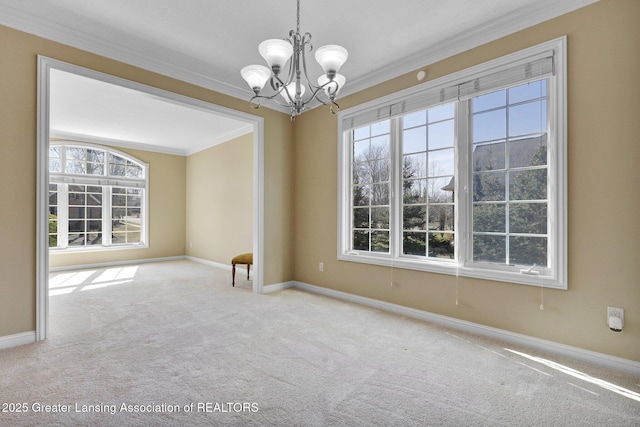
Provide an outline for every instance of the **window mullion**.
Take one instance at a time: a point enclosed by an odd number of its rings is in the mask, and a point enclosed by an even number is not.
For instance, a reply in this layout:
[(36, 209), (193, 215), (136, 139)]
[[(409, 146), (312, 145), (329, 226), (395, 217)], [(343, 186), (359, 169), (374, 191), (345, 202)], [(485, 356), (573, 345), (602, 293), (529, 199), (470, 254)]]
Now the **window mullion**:
[(68, 248), (68, 221), (69, 217), (68, 212), (69, 207), (68, 198), (68, 184), (58, 184), (58, 210), (59, 214), (58, 219), (58, 240), (59, 248)]
[(471, 120), (469, 104), (469, 100), (457, 102), (455, 113), (455, 133), (456, 161), (455, 204), (456, 252), (455, 256), (458, 264), (461, 266), (472, 259), (472, 238), (471, 234), (472, 220), (472, 207), (471, 174), (472, 166), (471, 161), (470, 140)]
[(104, 246), (111, 246), (112, 242), (112, 229), (111, 231), (112, 223), (111, 218), (112, 214), (111, 205), (111, 186), (103, 186), (102, 189), (103, 198), (102, 211), (102, 227), (103, 233), (102, 237)]
[(391, 120), (390, 138), (391, 150), (391, 157), (390, 210), (390, 222), (391, 226), (390, 235), (390, 240), (392, 244), (390, 255), (393, 260), (400, 256), (402, 229), (402, 219), (401, 208), (402, 202), (401, 175), (402, 171), (401, 164), (401, 145), (400, 118), (395, 118)]

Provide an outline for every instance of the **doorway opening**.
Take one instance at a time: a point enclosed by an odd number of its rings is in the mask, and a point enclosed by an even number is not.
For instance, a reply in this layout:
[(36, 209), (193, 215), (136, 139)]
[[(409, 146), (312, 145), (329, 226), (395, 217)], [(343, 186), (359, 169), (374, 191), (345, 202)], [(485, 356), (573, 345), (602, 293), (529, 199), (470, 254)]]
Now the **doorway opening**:
[(262, 293), (264, 272), (262, 259), (263, 251), (264, 199), (264, 127), (263, 118), (135, 82), (49, 58), (41, 56), (38, 59), (38, 113), (37, 136), (37, 166), (36, 283), (36, 340), (42, 340), (48, 337), (49, 321), (49, 247), (50, 243), (49, 198), (49, 185), (50, 181), (49, 162), (50, 143), (52, 136), (51, 127), (52, 73), (63, 72), (92, 79), (99, 84), (106, 83), (137, 92), (147, 97), (180, 107), (242, 123), (248, 128), (252, 138), (253, 161), (252, 170), (253, 174), (252, 219), (253, 223), (252, 248), (254, 256), (253, 293)]

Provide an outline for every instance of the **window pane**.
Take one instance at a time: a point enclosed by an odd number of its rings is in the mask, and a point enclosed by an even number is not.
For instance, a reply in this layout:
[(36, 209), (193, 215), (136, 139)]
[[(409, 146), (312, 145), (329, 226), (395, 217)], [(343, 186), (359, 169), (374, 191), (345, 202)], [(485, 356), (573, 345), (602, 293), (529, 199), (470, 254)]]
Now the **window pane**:
[(353, 230), (353, 249), (358, 250), (369, 251), (369, 231)]
[(371, 251), (376, 252), (382, 252), (389, 253), (389, 231), (371, 231)]
[(415, 128), (403, 131), (403, 154), (411, 153), (422, 152), (427, 150), (427, 138), (426, 127), (422, 126), (422, 127)]
[(126, 233), (123, 233), (115, 232), (113, 233), (112, 234), (112, 244), (122, 244), (126, 243)]
[(127, 233), (127, 243), (132, 244), (140, 243), (140, 232), (129, 232), (131, 233)]
[(86, 168), (87, 174), (94, 175), (104, 175), (104, 165), (100, 163), (87, 163)]
[(102, 237), (101, 233), (88, 233), (87, 236), (87, 245), (101, 245), (102, 243)]
[(426, 214), (427, 210), (426, 206), (422, 205), (411, 205), (403, 207), (403, 229), (408, 230), (426, 230)]
[(451, 177), (445, 177), (443, 178), (429, 179), (427, 183), (428, 187), (428, 203), (445, 203), (452, 202), (452, 193), (444, 189), (449, 184)]
[(77, 174), (86, 174), (86, 163), (83, 161), (80, 162), (78, 161), (67, 160), (66, 167), (66, 173)]
[(509, 163), (512, 168), (547, 165), (547, 137), (545, 133), (544, 135), (536, 137), (513, 140), (509, 142)]
[(128, 195), (127, 198), (127, 202), (128, 206), (138, 207), (141, 206), (141, 197), (137, 195)]
[(87, 204), (96, 206), (102, 205), (102, 194), (87, 194)]
[(510, 246), (510, 263), (520, 265), (524, 265), (529, 266), (535, 264), (542, 267), (547, 267), (547, 237), (531, 237), (513, 236), (509, 238)]
[(85, 232), (85, 221), (83, 220), (71, 220), (69, 221), (68, 222), (68, 228), (69, 232)]
[(389, 134), (381, 136), (375, 137), (371, 139), (371, 152), (370, 159), (381, 159), (389, 157)]
[(403, 186), (403, 200), (404, 204), (411, 204), (426, 203), (426, 179), (418, 179), (416, 180), (412, 180), (404, 181)]
[(454, 118), (455, 108), (455, 103), (446, 104), (441, 106), (428, 109), (428, 120), (430, 124), (435, 122)]
[(140, 208), (128, 208), (127, 211), (127, 217), (132, 218), (140, 218)]
[(453, 175), (455, 172), (455, 164), (454, 149), (443, 149), (445, 150), (430, 151), (428, 155), (429, 163), (429, 176), (434, 176)]
[(447, 121), (429, 125), (428, 135), (429, 149), (436, 149), (440, 148), (453, 147), (455, 133), (453, 120), (449, 120)]
[(111, 164), (110, 167), (110, 175), (115, 176), (125, 176), (126, 174), (126, 166), (121, 164)]
[(427, 156), (426, 153), (421, 153), (417, 154), (404, 155), (403, 168), (403, 178), (406, 179), (412, 178), (427, 177), (427, 171), (426, 160)]
[(482, 201), (506, 201), (505, 190), (505, 172), (491, 172), (489, 173), (481, 173), (473, 175), (473, 202)]
[(66, 151), (66, 155), (67, 159), (72, 160), (86, 160), (86, 149), (82, 148), (74, 147), (67, 147)]
[(473, 242), (473, 257), (474, 261), (489, 262), (506, 263), (506, 237), (502, 236), (486, 235), (474, 235)]
[(389, 184), (373, 184), (371, 187), (372, 191), (371, 204), (374, 205), (389, 205)]
[(545, 167), (544, 169), (537, 169), (518, 171), (513, 171), (509, 173), (510, 183), (509, 189), (510, 191), (510, 200), (545, 200), (547, 197), (547, 171)]
[(102, 221), (90, 220), (91, 221), (87, 221), (87, 231), (95, 232), (100, 231), (102, 231)]
[(473, 98), (472, 103), (472, 108), (474, 113), (499, 107), (506, 106), (506, 90), (501, 90)]
[(370, 185), (365, 185), (363, 186), (353, 186), (353, 206), (368, 206), (370, 203)]
[(95, 163), (104, 163), (104, 152), (100, 150), (88, 149), (87, 152), (87, 161)]
[(61, 164), (59, 159), (49, 159), (49, 171), (52, 172), (61, 172)]
[(547, 107), (546, 100), (541, 100), (520, 105), (509, 108), (509, 136), (512, 137), (522, 135), (545, 132), (547, 128)]
[(369, 215), (369, 208), (368, 207), (364, 208), (353, 208), (353, 228), (369, 228), (370, 224)]
[(68, 212), (69, 218), (72, 219), (83, 219), (85, 218), (84, 211), (85, 211), (84, 207), (69, 207)]
[(85, 244), (85, 234), (69, 234), (68, 239), (68, 245), (71, 246), (84, 246)]
[(126, 196), (124, 195), (114, 195), (116, 194), (112, 195), (112, 206), (126, 206)]
[(383, 121), (371, 124), (371, 136), (373, 137), (378, 135), (387, 134), (390, 132), (390, 120), (386, 120), (384, 121)]
[[(360, 128), (354, 129), (353, 133), (353, 137), (354, 141), (362, 140), (363, 139), (368, 139), (370, 136), (370, 126), (365, 126)], [(368, 146), (368, 141), (367, 144)]]
[(371, 177), (370, 168), (368, 162), (359, 162), (353, 164), (353, 184), (362, 184), (371, 182)]
[(403, 254), (408, 255), (413, 255), (426, 256), (426, 232), (403, 232)]
[(513, 87), (508, 90), (509, 102), (511, 104), (513, 104), (529, 100), (538, 99), (536, 98), (546, 97), (547, 91), (546, 79), (532, 82), (517, 86)]
[(55, 158), (60, 158), (61, 148), (60, 146), (55, 146), (51, 145), (49, 149), (49, 157), (50, 159)]
[(438, 258), (453, 259), (454, 255), (454, 233), (429, 233), (429, 245), (428, 243), (429, 251), (428, 256)]
[(454, 227), (454, 209), (452, 205), (431, 205), (429, 208), (429, 230), (452, 231)]
[(141, 167), (136, 165), (133, 165), (128, 168), (127, 172), (127, 176), (129, 177), (136, 178), (143, 178), (143, 171)]
[(473, 135), (472, 142), (475, 143), (492, 141), (506, 138), (506, 109), (500, 109), (483, 113), (475, 114), (473, 117)]
[(403, 128), (406, 129), (417, 126), (426, 124), (427, 114), (426, 110), (422, 110), (424, 111), (420, 111), (403, 116)]
[(477, 232), (493, 232), (504, 233), (506, 230), (506, 204), (484, 204), (482, 205), (474, 205), (473, 210), (473, 229)]
[(473, 171), (499, 170), (505, 168), (505, 142), (499, 142), (497, 143), (476, 145), (473, 150)]
[(369, 139), (358, 141), (353, 141), (353, 161), (363, 161), (369, 159)]
[(385, 182), (389, 181), (390, 167), (388, 158), (383, 160), (376, 160), (366, 163), (369, 167), (369, 171), (371, 178), (372, 182)]
[(510, 232), (515, 233), (540, 234), (547, 234), (547, 203), (511, 203), (509, 210), (509, 216)]
[(384, 207), (371, 208), (371, 227), (375, 229), (389, 229), (389, 208)]
[(102, 208), (100, 207), (91, 207), (87, 208), (87, 218), (90, 219), (101, 219), (102, 217)]

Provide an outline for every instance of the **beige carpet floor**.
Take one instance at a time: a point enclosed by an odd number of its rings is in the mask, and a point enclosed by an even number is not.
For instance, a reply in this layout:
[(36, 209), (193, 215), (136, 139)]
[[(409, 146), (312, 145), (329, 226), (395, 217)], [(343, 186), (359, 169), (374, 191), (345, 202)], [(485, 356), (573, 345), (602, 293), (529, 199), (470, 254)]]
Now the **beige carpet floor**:
[(274, 426), (640, 426), (640, 378), (443, 328), (427, 323), (293, 289), (255, 296), (241, 274), (235, 288), (230, 286), (230, 272), (187, 261), (169, 262), (51, 274), (51, 337), (43, 342), (0, 351), (0, 426), (198, 426), (203, 425)]

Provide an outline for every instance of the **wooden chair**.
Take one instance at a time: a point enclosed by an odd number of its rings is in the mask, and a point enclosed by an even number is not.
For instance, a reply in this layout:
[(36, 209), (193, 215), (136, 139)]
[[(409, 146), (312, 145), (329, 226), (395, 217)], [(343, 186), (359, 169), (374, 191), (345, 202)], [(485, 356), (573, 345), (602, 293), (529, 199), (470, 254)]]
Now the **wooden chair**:
[(236, 266), (237, 264), (242, 265), (247, 264), (247, 280), (249, 280), (249, 274), (250, 268), (253, 263), (253, 253), (246, 253), (244, 254), (238, 255), (233, 258), (231, 262), (232, 264), (232, 286), (235, 286), (235, 278)]

